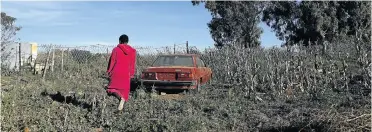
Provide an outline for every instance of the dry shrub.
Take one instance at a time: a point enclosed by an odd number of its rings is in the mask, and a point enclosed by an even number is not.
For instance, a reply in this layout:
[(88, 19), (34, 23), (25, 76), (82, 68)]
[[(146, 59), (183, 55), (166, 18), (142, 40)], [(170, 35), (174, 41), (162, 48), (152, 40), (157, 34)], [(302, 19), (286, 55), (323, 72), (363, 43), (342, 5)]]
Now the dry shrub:
[[(101, 76), (105, 73), (107, 62), (107, 54), (93, 55), (84, 64), (66, 56), (64, 70), (58, 69), (60, 62), (56, 59), (56, 69), (54, 73), (48, 72), (46, 80), (41, 82), (40, 77), (25, 73), (21, 76), (2, 77), (2, 81), (7, 81), (7, 85), (3, 86), (2, 107), (3, 122), (1, 126), (2, 131), (18, 131), (27, 127), (32, 131), (91, 131), (96, 128), (101, 128), (105, 131), (245, 131), (312, 131), (364, 131), (371, 129), (370, 96), (371, 77), (369, 76), (370, 68), (370, 55), (363, 56), (371, 50), (357, 53), (352, 50), (344, 50), (336, 49), (343, 44), (339, 43), (334, 48), (323, 52), (321, 48), (308, 48), (301, 47), (301, 52), (286, 51), (279, 48), (265, 49), (241, 49), (234, 47), (194, 52), (201, 54), (203, 59), (213, 70), (212, 84), (205, 86), (201, 93), (194, 95), (186, 95), (176, 100), (162, 99), (146, 93), (140, 88), (132, 92), (130, 101), (126, 104), (123, 112), (116, 111), (118, 101), (113, 97), (107, 97), (103, 87), (109, 82)], [(150, 65), (155, 58), (157, 54), (137, 55), (137, 75), (144, 68)]]

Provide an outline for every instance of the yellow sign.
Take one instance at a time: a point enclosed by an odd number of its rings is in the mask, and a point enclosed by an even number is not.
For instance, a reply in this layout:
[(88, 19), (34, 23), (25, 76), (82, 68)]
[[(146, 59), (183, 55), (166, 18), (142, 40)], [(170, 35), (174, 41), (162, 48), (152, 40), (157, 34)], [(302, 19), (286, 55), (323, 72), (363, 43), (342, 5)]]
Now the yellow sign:
[(31, 54), (35, 55), (36, 53), (37, 55), (37, 43), (31, 43)]

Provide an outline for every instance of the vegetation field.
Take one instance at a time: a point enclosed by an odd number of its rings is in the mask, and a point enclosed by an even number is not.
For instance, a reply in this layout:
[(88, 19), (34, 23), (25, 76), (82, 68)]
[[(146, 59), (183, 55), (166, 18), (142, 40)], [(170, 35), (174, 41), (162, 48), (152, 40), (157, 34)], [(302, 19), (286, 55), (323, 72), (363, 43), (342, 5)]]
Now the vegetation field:
[[(134, 83), (130, 99), (122, 112), (117, 111), (118, 100), (113, 97), (108, 97), (103, 87), (108, 83), (104, 76), (106, 61), (91, 61), (91, 64), (75, 62), (71, 61), (70, 65), (64, 67), (69, 70), (49, 72), (44, 82), (40, 75), (33, 75), (27, 71), (2, 76), (2, 131), (17, 131), (27, 128), (33, 131), (86, 131), (100, 128), (105, 131), (118, 131), (122, 130), (131, 131), (301, 131), (366, 131), (370, 129), (371, 118), (370, 111), (370, 79), (368, 67), (362, 68), (352, 57), (348, 59), (341, 59), (346, 57), (329, 54), (327, 59), (322, 55), (315, 57), (316, 51), (312, 53), (297, 53), (276, 49), (264, 50), (260, 49), (252, 50), (244, 50), (233, 48), (227, 48), (222, 50), (200, 53), (202, 57), (213, 70), (214, 74), (211, 84), (205, 86), (200, 93), (193, 95), (188, 95), (165, 98), (155, 94), (145, 92)], [(145, 57), (138, 57), (138, 65), (145, 65), (141, 62), (152, 60)]]
[[(251, 131), (267, 131), (271, 132), (292, 131), (371, 131), (371, 48), (370, 11), (367, 23), (361, 20), (363, 15), (356, 11), (367, 11), (371, 4), (367, 2), (349, 2), (354, 6), (347, 6), (341, 2), (305, 2), (297, 5), (293, 2), (268, 2), (262, 13), (269, 14), (264, 21), (270, 21), (277, 24), (270, 26), (278, 32), (278, 37), (286, 38), (285, 48), (261, 48), (253, 38), (247, 38), (242, 35), (251, 30), (244, 30), (231, 36), (219, 37), (233, 39), (244, 38), (244, 41), (237, 41), (231, 44), (229, 40), (219, 41), (217, 33), (228, 32), (225, 28), (212, 28), (219, 24), (231, 26), (235, 17), (245, 20), (247, 14), (228, 14), (239, 7), (254, 10), (251, 2), (228, 2), (224, 3), (207, 1), (205, 5), (212, 12), (226, 13), (222, 23), (216, 22), (218, 16), (210, 25), (211, 33), (217, 43), (215, 48), (202, 51), (194, 49), (189, 52), (201, 55), (207, 66), (214, 70), (211, 82), (202, 87), (201, 93), (181, 95), (159, 95), (149, 92), (145, 92), (136, 79), (132, 80), (130, 101), (125, 104), (123, 111), (117, 111), (118, 100), (111, 96), (107, 96), (104, 87), (108, 82), (105, 76), (108, 54), (94, 54), (87, 51), (76, 50), (64, 51), (64, 58), (62, 64), (61, 53), (58, 49), (55, 53), (54, 71), (47, 70), (44, 78), (40, 75), (33, 75), (30, 69), (23, 67), (21, 71), (15, 71), (1, 67), (1, 131), (142, 131)], [(157, 54), (137, 55), (137, 79), (142, 69), (150, 65)], [(347, 20), (352, 19), (362, 26), (347, 29), (348, 33), (343, 32), (342, 24), (346, 24), (340, 16), (334, 15), (343, 12), (349, 12)], [(339, 26), (334, 32), (341, 31), (326, 37), (315, 36), (319, 41), (314, 41), (311, 35), (325, 31), (330, 31), (336, 20)], [(293, 25), (286, 28), (286, 33), (279, 28), (284, 23), (291, 24), (299, 24), (295, 30)], [(234, 31), (250, 25), (232, 25)], [(313, 25), (305, 22), (313, 19), (320, 20)], [(47, 54), (42, 54), (38, 61), (42, 61), (47, 58)], [(289, 21), (288, 18), (297, 18), (298, 22)], [(303, 9), (316, 10), (311, 14)], [(316, 14), (321, 11), (330, 11), (324, 14)], [(225, 10), (219, 11), (212, 7), (218, 7)], [(273, 8), (269, 3), (279, 4)], [(284, 9), (294, 9), (285, 13)], [(283, 14), (293, 14), (289, 17)], [(312, 29), (317, 26), (321, 28)]]

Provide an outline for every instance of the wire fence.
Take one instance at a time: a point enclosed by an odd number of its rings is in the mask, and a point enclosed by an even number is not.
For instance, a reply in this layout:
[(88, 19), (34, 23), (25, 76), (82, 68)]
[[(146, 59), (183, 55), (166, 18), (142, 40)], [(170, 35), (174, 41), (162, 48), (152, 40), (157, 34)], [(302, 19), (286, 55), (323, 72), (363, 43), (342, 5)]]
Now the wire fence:
[[(23, 64), (23, 69), (27, 70), (27, 69), (31, 70), (35, 74), (39, 74), (43, 76), (43, 79), (53, 77), (55, 77), (57, 72), (60, 76), (62, 74), (69, 76), (71, 75), (84, 77), (85, 76), (97, 75), (98, 76), (104, 74), (105, 70), (106, 70), (109, 58), (113, 49), (117, 45), (100, 45), (100, 44), (85, 46), (69, 46), (50, 44), (44, 44), (38, 46), (37, 56), (35, 60), (30, 60), (31, 58), (23, 60), (23, 62), (28, 62)], [(133, 46), (137, 51), (136, 65), (137, 69), (137, 77), (139, 76), (141, 71), (145, 68), (151, 65), (154, 60), (158, 55), (163, 54), (173, 54), (196, 53), (201, 52), (194, 46), (188, 46), (187, 41), (186, 43), (174, 44), (169, 46), (155, 47), (147, 46), (149, 47)]]
[[(370, 129), (370, 111), (369, 113), (371, 86), (371, 48), (369, 44), (360, 43), (359, 41), (349, 41), (330, 44), (328, 49), (323, 46), (315, 47), (300, 47), (301, 52), (292, 52), (278, 48), (266, 49), (243, 49), (239, 47), (228, 46), (217, 50), (212, 49), (201, 52), (202, 58), (207, 66), (211, 68), (213, 73), (211, 84), (206, 86), (200, 93), (182, 102), (186, 102), (184, 108), (194, 107), (212, 110), (222, 117), (226, 114), (226, 109), (218, 109), (221, 103), (228, 102), (227, 106), (239, 106), (229, 111), (247, 111), (247, 108), (257, 110), (260, 116), (254, 117), (258, 114), (253, 110), (254, 121), (260, 121), (262, 116), (274, 119), (273, 122), (265, 122), (271, 126), (283, 126), (282, 120), (278, 123), (277, 119), (284, 120), (286, 125), (307, 124), (309, 120), (313, 121), (317, 124), (323, 124), (327, 122), (331, 130), (354, 130), (361, 131)], [(34, 115), (38, 113), (46, 113), (50, 111), (66, 117), (62, 120), (72, 122), (70, 126), (60, 128), (80, 128), (79, 123), (83, 122), (89, 126), (98, 122), (100, 126), (106, 125), (101, 122), (113, 121), (104, 119), (111, 119), (112, 114), (111, 109), (114, 103), (107, 98), (103, 87), (108, 81), (98, 77), (105, 73), (110, 53), (114, 46), (107, 46), (99, 45), (79, 47), (73, 47), (53, 45), (41, 45), (32, 69), (48, 69), (43, 72), (34, 70), (44, 76), (46, 83), (33, 82), (37, 77), (10, 79), (9, 84), (15, 85), (4, 87), (8, 101), (14, 103), (4, 103), (9, 110), (6, 117), (10, 117), (7, 126), (9, 130), (20, 121), (16, 119), (24, 119), (30, 124), (36, 121), (47, 121), (52, 118), (48, 115), (43, 114), (33, 117), (24, 117), (18, 113), (27, 112), (22, 115)], [(138, 92), (131, 93), (134, 100), (128, 103), (127, 111), (137, 111), (134, 116), (138, 113), (145, 119), (151, 119), (161, 117), (167, 117), (163, 113), (171, 115), (175, 112), (165, 111), (173, 107), (178, 110), (179, 104), (170, 104), (166, 102), (145, 97)], [(177, 44), (160, 48), (152, 47), (134, 47), (138, 50), (137, 61), (137, 75), (154, 60), (158, 54), (184, 52), (189, 50), (189, 53), (200, 52), (195, 48)], [(57, 105), (50, 100), (39, 96), (44, 95), (60, 95), (65, 102), (72, 92), (79, 102), (90, 105), (90, 113), (75, 106), (63, 105)], [(202, 116), (205, 112), (198, 115), (188, 109), (182, 109), (178, 111), (186, 111), (193, 116)], [(61, 124), (61, 120), (52, 120), (55, 122), (38, 123), (41, 124)], [(43, 112), (30, 111), (38, 108), (49, 108)], [(235, 113), (228, 115), (240, 120), (241, 115)], [(73, 119), (85, 115), (90, 119)], [(221, 127), (225, 128), (232, 124), (226, 123)], [(360, 45), (366, 48), (358, 48), (354, 45)], [(251, 115), (252, 111), (248, 111), (247, 118)], [(21, 96), (28, 99), (19, 99)], [(297, 114), (299, 110), (304, 113)], [(340, 112), (334, 108), (340, 108)], [(13, 112), (15, 107), (17, 111)]]
[[(117, 46), (118, 45), (104, 45), (98, 44), (94, 45), (82, 46), (67, 46), (61, 45), (47, 44), (46, 44), (38, 46), (39, 53), (47, 53), (49, 49), (60, 50), (68, 51), (69, 50), (79, 50), (88, 51), (91, 53), (105, 53), (109, 54), (113, 48)], [(167, 53), (182, 53), (186, 52), (187, 47), (187, 43), (183, 43), (179, 44), (176, 44), (168, 46), (157, 47), (147, 46), (133, 46), (137, 51), (137, 53), (142, 55), (144, 54), (148, 54)]]

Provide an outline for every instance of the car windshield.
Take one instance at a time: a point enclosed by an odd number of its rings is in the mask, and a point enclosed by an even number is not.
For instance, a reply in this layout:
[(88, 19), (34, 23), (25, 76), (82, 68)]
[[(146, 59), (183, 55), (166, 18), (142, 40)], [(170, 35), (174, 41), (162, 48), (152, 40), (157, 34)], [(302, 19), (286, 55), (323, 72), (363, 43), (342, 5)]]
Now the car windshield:
[(178, 56), (174, 55), (176, 56), (159, 56), (155, 61), (153, 65), (154, 66), (185, 66), (190, 67), (194, 66), (193, 64), (193, 60), (191, 56)]

